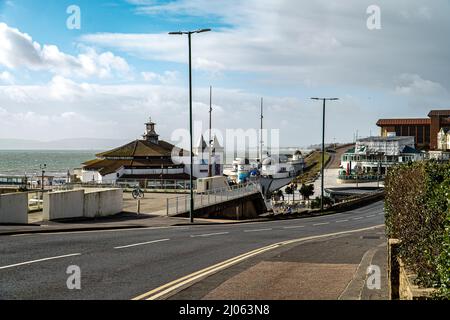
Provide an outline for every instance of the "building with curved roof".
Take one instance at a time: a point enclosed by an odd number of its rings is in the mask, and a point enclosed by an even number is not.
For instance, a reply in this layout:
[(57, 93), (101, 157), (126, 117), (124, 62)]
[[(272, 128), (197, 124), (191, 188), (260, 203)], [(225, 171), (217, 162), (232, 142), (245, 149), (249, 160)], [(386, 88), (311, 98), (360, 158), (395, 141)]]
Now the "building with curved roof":
[[(170, 143), (159, 139), (159, 135), (155, 131), (155, 123), (150, 120), (146, 124), (146, 129), (143, 139), (132, 141), (127, 144), (111, 150), (97, 154), (96, 159), (85, 162), (82, 169), (82, 182), (109, 183), (114, 183), (123, 180), (190, 180), (190, 167), (187, 163), (186, 159), (190, 158), (188, 151), (181, 149)], [(204, 140), (202, 135), (200, 143), (201, 148), (194, 148), (194, 171), (193, 175), (194, 179), (207, 177), (209, 173), (208, 158), (205, 153), (209, 153), (209, 147)], [(212, 161), (215, 165), (212, 168), (212, 175), (222, 175), (223, 167), (221, 162), (223, 149), (215, 138), (215, 147), (212, 151), (213, 154)]]

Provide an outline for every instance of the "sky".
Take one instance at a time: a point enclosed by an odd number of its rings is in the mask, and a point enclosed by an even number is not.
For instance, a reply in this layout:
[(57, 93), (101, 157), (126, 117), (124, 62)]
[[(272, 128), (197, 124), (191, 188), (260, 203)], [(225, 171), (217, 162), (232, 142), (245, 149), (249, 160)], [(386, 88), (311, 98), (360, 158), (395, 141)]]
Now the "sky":
[[(305, 146), (321, 142), (322, 105), (310, 97), (339, 97), (340, 101), (327, 104), (326, 141), (352, 142), (357, 131), (360, 137), (380, 134), (375, 122), (380, 118), (403, 117), (425, 117), (431, 109), (450, 109), (450, 45), (448, 39), (450, 32), (450, 2), (446, 0), (370, 0), (321, 0), (315, 1), (293, 0), (180, 0), (176, 1), (140, 0), (69, 0), (0, 0), (0, 139), (35, 139), (44, 141), (73, 138), (136, 139), (144, 133), (143, 123), (150, 117), (157, 123), (157, 130), (163, 139), (172, 140), (175, 131), (188, 128), (188, 44), (186, 36), (170, 36), (167, 32), (211, 28), (212, 32), (192, 35), (194, 118), (199, 128), (197, 136), (208, 128), (209, 87), (213, 86), (213, 127), (219, 130), (259, 128), (260, 99), (264, 96), (265, 128), (279, 130), (281, 146)], [(80, 17), (74, 16), (73, 6), (79, 7)], [(379, 9), (379, 16), (369, 9), (374, 5)]]

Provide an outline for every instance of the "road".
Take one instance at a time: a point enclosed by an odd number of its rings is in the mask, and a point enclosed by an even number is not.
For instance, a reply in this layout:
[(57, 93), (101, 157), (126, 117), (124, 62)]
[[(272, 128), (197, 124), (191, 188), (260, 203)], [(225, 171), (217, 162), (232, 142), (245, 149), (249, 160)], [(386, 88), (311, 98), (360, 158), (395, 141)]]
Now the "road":
[[(0, 299), (132, 299), (153, 289), (192, 273), (259, 248), (283, 241), (354, 230), (384, 224), (383, 202), (379, 202), (349, 212), (319, 217), (281, 221), (227, 225), (214, 225), (123, 230), (4, 236), (0, 238)], [(66, 283), (68, 276), (66, 269), (73, 264), (81, 268), (81, 290), (68, 290)]]

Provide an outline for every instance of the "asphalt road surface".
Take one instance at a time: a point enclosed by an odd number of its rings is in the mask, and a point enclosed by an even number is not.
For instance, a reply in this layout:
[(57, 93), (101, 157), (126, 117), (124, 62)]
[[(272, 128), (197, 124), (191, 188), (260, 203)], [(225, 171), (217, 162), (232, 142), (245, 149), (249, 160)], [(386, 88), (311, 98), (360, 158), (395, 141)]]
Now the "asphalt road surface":
[[(378, 202), (362, 208), (343, 213), (319, 217), (281, 221), (224, 225), (213, 225), (123, 230), (4, 236), (0, 237), (0, 299), (132, 299), (153, 289), (197, 271), (256, 249), (283, 241), (353, 230), (384, 224), (383, 202)], [(81, 290), (68, 290), (67, 281), (70, 275), (66, 273), (69, 266), (78, 266), (81, 271)]]

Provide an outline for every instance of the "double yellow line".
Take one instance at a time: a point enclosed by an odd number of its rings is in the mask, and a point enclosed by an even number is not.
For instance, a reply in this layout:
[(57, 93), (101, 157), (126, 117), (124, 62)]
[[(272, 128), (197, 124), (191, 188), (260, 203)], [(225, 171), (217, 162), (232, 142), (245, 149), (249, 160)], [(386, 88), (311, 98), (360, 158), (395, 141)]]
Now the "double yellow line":
[(291, 240), (278, 243), (254, 250), (217, 264), (193, 273), (166, 284), (132, 299), (133, 300), (154, 300), (163, 299), (168, 297), (196, 282), (213, 274), (230, 267), (243, 261), (255, 256), (274, 249), (291, 244), (301, 242), (323, 238), (366, 231), (375, 229), (385, 226), (383, 225), (379, 225), (377, 226), (354, 230), (314, 236)]

